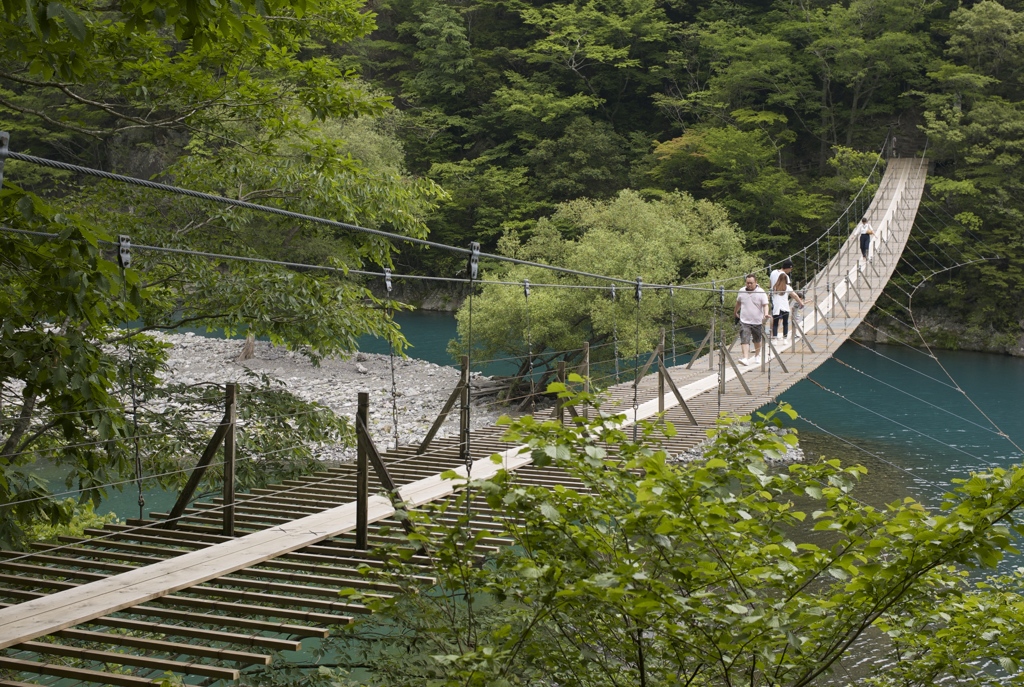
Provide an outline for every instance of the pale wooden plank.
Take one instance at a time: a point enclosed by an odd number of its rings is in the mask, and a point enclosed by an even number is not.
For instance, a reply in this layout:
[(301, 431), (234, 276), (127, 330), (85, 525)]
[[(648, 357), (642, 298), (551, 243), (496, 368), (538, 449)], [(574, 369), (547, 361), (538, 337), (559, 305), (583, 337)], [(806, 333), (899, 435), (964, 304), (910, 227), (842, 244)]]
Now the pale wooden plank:
[[(219, 544), (15, 606), (0, 609), (0, 649), (155, 599), (243, 568), (258, 564), (280, 555), (355, 529), (355, 503), (350, 503), (296, 521), (287, 526), (276, 527)], [(392, 516), (395, 511), (389, 500), (381, 496), (372, 496), (369, 501), (371, 521), (377, 521)]]

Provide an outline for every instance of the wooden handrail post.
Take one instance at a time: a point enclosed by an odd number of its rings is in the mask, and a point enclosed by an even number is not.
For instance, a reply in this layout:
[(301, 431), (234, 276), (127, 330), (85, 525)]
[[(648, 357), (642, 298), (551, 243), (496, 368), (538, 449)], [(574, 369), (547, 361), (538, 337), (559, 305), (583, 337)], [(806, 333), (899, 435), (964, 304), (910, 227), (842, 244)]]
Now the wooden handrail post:
[(715, 350), (716, 340), (715, 334), (716, 330), (716, 318), (713, 314), (710, 321), (709, 340), (709, 353), (708, 357), (709, 361), (709, 370), (713, 370), (715, 366), (714, 354)]
[(470, 365), (468, 356), (461, 356), (461, 375), (460, 380), (461, 394), (459, 449), (461, 458), (468, 471), (471, 465), (470, 448)]
[[(565, 386), (566, 380), (566, 364), (564, 359), (557, 362), (557, 380)], [(565, 404), (568, 402), (564, 399), (558, 399), (557, 404), (557, 419), (560, 425), (564, 425), (565, 413)]]
[(226, 387), (226, 409), (225, 416), (228, 426), (224, 438), (223, 498), (223, 535), (233, 537), (235, 533), (235, 475), (237, 404), (237, 383), (228, 383)]
[(368, 427), (368, 416), (369, 396), (368, 392), (359, 392), (358, 397), (356, 430), (357, 435), (356, 492), (356, 549), (366, 550), (368, 546), (368, 457), (369, 451), (367, 445), (366, 427)]
[[(581, 374), (584, 380), (583, 390), (585, 394), (589, 394), (591, 389), (590, 380), (590, 346), (589, 342), (583, 342), (583, 359), (581, 365)], [(589, 402), (583, 403), (583, 418), (589, 421)]]
[(659, 414), (664, 414), (665, 410), (665, 402), (664, 398), (665, 394), (665, 329), (661, 327), (660, 334), (660, 343), (658, 351), (658, 392)]

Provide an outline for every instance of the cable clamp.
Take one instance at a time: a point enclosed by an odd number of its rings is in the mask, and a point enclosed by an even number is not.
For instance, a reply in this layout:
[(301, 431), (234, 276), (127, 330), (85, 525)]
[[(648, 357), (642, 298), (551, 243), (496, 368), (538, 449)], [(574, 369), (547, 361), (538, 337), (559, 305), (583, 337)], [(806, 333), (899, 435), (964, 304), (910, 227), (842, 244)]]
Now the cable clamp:
[(470, 242), (470, 249), (471, 252), (469, 260), (468, 270), (471, 280), (476, 280), (478, 277), (479, 268), (480, 246), (479, 242)]
[(9, 140), (10, 136), (9, 132), (4, 131), (0, 131), (0, 186), (2, 186), (3, 180), (4, 165), (8, 156), (9, 150)]
[(610, 286), (610, 291), (611, 301), (614, 302), (616, 301), (616, 288), (614, 284)]
[(642, 294), (642, 281), (641, 277), (637, 277), (635, 287), (635, 299), (638, 304), (641, 300)]
[(391, 278), (392, 272), (390, 268), (384, 268), (384, 279), (387, 292), (390, 298), (392, 291), (392, 280)]
[(530, 296), (530, 284), (528, 279), (524, 279), (523, 283), (524, 285), (524, 297), (527, 298)]
[(125, 235), (118, 235), (118, 254), (117, 258), (119, 267), (123, 270), (129, 268), (131, 264), (131, 240), (129, 236)]

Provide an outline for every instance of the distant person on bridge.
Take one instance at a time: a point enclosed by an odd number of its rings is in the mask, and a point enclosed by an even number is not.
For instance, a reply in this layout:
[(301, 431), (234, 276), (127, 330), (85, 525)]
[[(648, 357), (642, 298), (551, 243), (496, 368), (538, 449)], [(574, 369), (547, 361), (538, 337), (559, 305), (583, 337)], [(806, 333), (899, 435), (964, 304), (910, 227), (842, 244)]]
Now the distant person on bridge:
[(865, 262), (868, 260), (870, 251), (871, 237), (874, 233), (872, 226), (868, 222), (867, 217), (864, 217), (856, 230), (860, 237), (860, 248)]
[(780, 275), (784, 274), (788, 277), (790, 276), (793, 268), (793, 264), (792, 260), (787, 258), (781, 264), (780, 268), (773, 270), (770, 275), (769, 280), (769, 291), (774, 291)]
[[(733, 315), (739, 319), (740, 329), (739, 333), (741, 346), (741, 364), (748, 365), (754, 364), (760, 355), (764, 325), (770, 314), (769, 299), (765, 291), (758, 286), (755, 274), (748, 274), (745, 279), (745, 287), (739, 290)], [(754, 356), (748, 359), (750, 342), (754, 342)]]
[(805, 303), (794, 290), (786, 272), (781, 272), (778, 278), (774, 283), (771, 291), (772, 309), (772, 338), (777, 340), (780, 320), (783, 327), (783, 339), (789, 338), (788, 329), (790, 310), (790, 298), (795, 299), (802, 307)]

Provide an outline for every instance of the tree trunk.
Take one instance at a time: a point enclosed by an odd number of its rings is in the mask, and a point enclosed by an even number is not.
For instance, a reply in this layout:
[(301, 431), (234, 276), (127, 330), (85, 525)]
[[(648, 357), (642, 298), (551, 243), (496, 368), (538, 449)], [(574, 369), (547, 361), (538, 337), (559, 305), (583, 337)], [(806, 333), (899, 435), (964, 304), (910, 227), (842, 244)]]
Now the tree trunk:
[(255, 357), (255, 337), (250, 333), (247, 336), (240, 353), (234, 362), (242, 362), (251, 359)]
[(0, 452), (0, 456), (13, 456), (22, 438), (25, 434), (31, 422), (37, 397), (36, 393), (31, 393), (24, 398), (20, 414), (13, 427)]

